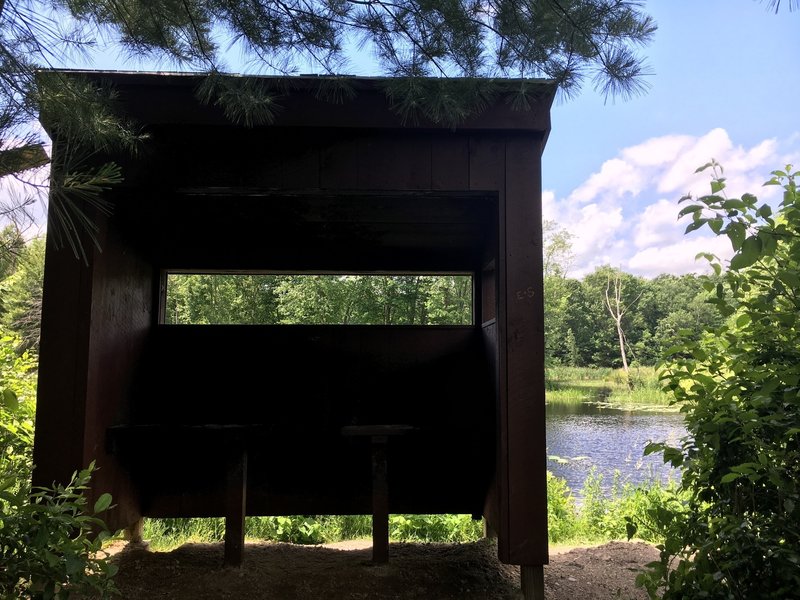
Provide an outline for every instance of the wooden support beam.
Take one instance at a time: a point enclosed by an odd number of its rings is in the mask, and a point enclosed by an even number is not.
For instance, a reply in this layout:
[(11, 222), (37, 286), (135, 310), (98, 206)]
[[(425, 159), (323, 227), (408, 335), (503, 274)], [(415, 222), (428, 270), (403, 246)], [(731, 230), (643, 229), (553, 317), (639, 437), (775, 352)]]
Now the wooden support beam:
[(415, 427), (408, 425), (368, 425), (364, 426), (346, 426), (341, 429), (342, 435), (348, 437), (369, 437), (371, 445), (372, 473), (372, 493), (373, 515), (372, 521), (373, 537), (373, 562), (377, 564), (384, 564), (388, 562), (389, 556), (389, 514), (387, 464), (387, 458), (386, 447), (390, 436), (400, 436), (416, 431)]
[(143, 542), (143, 525), (144, 521), (142, 517), (124, 529), (123, 538), (130, 543), (138, 544)]
[(388, 525), (389, 519), (386, 446), (387, 436), (371, 436), (372, 454), (372, 484), (373, 516), (372, 520), (373, 538), (373, 562), (379, 564), (387, 564), (389, 557), (389, 529)]
[(521, 587), (524, 600), (545, 600), (544, 587), (544, 582), (543, 565), (520, 565), (521, 579)]
[(234, 456), (229, 465), (226, 476), (227, 478), (225, 516), (225, 532), (224, 565), (236, 567), (241, 566), (243, 557), (245, 522), (247, 476), (247, 450), (242, 450)]

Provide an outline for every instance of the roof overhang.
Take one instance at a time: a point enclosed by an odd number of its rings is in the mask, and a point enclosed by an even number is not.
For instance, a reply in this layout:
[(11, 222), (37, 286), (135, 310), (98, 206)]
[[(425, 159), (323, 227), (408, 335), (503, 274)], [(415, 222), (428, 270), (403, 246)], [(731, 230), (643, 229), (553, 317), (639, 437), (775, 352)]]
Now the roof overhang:
[[(483, 130), (542, 132), (545, 138), (550, 129), (550, 110), (557, 88), (555, 81), (540, 79), (485, 79), (486, 87), (492, 91), (480, 111), (456, 124), (433, 121), (422, 115), (414, 119), (404, 118), (393, 106), (386, 89), (399, 80), (387, 78), (339, 76), (306, 76), (282, 77), (239, 75), (227, 75), (262, 83), (274, 92), (276, 111), (272, 126), (314, 128), (345, 128)], [(119, 111), (127, 118), (141, 125), (184, 124), (213, 125), (234, 125), (220, 106), (199, 100), (196, 93), (207, 74), (197, 73), (100, 71), (83, 70), (58, 70), (53, 72), (69, 77), (81, 77), (113, 86), (117, 95)], [(436, 86), (458, 85), (459, 79), (419, 79), (423, 85)], [(51, 115), (41, 114), (41, 121), (49, 134), (53, 129), (54, 121)]]

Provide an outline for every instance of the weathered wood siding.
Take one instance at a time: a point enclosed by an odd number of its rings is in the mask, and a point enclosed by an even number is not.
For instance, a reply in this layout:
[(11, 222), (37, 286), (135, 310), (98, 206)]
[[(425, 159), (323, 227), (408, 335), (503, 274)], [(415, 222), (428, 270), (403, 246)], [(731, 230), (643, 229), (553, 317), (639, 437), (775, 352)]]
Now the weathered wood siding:
[[(502, 100), (455, 131), (428, 123), (404, 127), (373, 84), (363, 84), (353, 101), (327, 106), (307, 90), (289, 95), (273, 126), (250, 128), (228, 125), (218, 109), (193, 100), (191, 78), (108, 75), (121, 86), (121, 103), (150, 136), (136, 157), (119, 157), (126, 179), (110, 196), (114, 216), (99, 223), (103, 252), (91, 251), (87, 266), (50, 246), (47, 256), (36, 446), (37, 484), (62, 480), (93, 459), (101, 466), (92, 493), (113, 492), (118, 508), (109, 516), (113, 528), (128, 525), (140, 515), (222, 515), (224, 478), (214, 447), (196, 447), (192, 433), (180, 433), (177, 446), (166, 429), (151, 428), (119, 440), (118, 455), (110, 455), (105, 436), (110, 425), (164, 425), (246, 421), (271, 431), (249, 457), (248, 511), (264, 514), (369, 511), (369, 452), (338, 436), (337, 429), (355, 419), (422, 422), (420, 433), (388, 445), (392, 511), (483, 512), (499, 535), (499, 555), (504, 562), (535, 565), (547, 562), (543, 342), (541, 194), (540, 158), (549, 128), (549, 95), (529, 114), (516, 113)], [(474, 327), (433, 329), (171, 328), (158, 325), (159, 286), (165, 270), (218, 270), (254, 271), (368, 271), (465, 272), (474, 274), (477, 310)]]

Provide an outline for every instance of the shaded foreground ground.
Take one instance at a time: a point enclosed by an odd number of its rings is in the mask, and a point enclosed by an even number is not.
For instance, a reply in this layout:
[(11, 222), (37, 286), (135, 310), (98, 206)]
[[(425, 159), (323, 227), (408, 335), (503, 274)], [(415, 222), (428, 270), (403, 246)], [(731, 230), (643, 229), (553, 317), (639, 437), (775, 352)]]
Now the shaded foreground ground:
[[(370, 563), (371, 549), (354, 544), (313, 547), (266, 543), (247, 543), (243, 567), (236, 569), (222, 567), (223, 549), (221, 544), (187, 544), (171, 552), (150, 552), (144, 545), (127, 545), (113, 557), (120, 567), (116, 582), (124, 599), (168, 599), (172, 600), (235, 599), (305, 600), (309, 599), (344, 600), (390, 599), (409, 600), (507, 600), (520, 598), (518, 568), (498, 563), (494, 542), (484, 540), (468, 544), (391, 544), (389, 565), (375, 566)], [(642, 543), (614, 542), (593, 548), (578, 548), (551, 556), (551, 564), (544, 568), (547, 600), (643, 599), (648, 596), (634, 586), (635, 573), (646, 563), (657, 559), (658, 553), (653, 547)]]

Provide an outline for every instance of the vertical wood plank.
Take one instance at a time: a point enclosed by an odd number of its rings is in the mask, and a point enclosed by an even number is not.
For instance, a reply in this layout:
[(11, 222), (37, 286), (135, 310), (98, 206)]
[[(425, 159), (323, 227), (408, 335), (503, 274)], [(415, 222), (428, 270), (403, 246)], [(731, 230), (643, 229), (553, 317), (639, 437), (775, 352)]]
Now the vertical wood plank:
[(527, 134), (509, 136), (506, 148), (506, 306), (507, 402), (508, 502), (510, 529), (509, 556), (513, 564), (542, 565), (548, 561), (547, 530), (545, 411), (544, 392), (544, 345), (540, 159), (542, 148), (541, 136)]
[(523, 565), (520, 567), (521, 575), (521, 588), (524, 600), (545, 600), (544, 587), (544, 574), (542, 565)]
[(128, 471), (119, 465), (116, 458), (106, 452), (106, 431), (110, 425), (128, 419), (131, 411), (129, 391), (132, 387), (133, 377), (154, 319), (155, 288), (159, 280), (159, 274), (129, 246), (118, 229), (117, 220), (123, 217), (124, 212), (121, 208), (111, 217), (97, 217), (102, 251), (95, 251), (92, 263), (91, 314), (87, 355), (83, 455), (80, 467), (94, 460), (98, 468), (92, 480), (92, 499), (104, 492), (113, 494), (115, 507), (103, 517), (112, 529), (126, 527), (140, 519), (138, 494), (129, 478)]
[(510, 562), (510, 550), (508, 497), (509, 479), (507, 452), (507, 418), (506, 346), (504, 341), (506, 336), (505, 313), (505, 217), (505, 139), (498, 134), (471, 136), (469, 146), (469, 190), (495, 191), (498, 195), (498, 253), (495, 269), (497, 296), (495, 300), (497, 308), (496, 326), (493, 332), (497, 341), (496, 360), (497, 383), (496, 404), (496, 455), (497, 459), (494, 489), (486, 501), (493, 501), (496, 506), (485, 509), (489, 516), (496, 518), (495, 526), (498, 536), (498, 555), (503, 562)]
[(247, 474), (247, 452), (242, 449), (233, 455), (228, 468), (226, 476), (227, 483), (225, 495), (225, 530), (224, 553), (224, 565), (235, 567), (242, 565), (244, 544), (246, 504)]
[(456, 191), (470, 189), (470, 143), (469, 135), (458, 132), (441, 132), (431, 138), (431, 189), (436, 190)]
[(373, 562), (379, 564), (387, 564), (389, 557), (389, 534), (388, 523), (389, 519), (386, 438), (373, 437), (371, 442), (372, 462), (372, 486), (373, 508), (372, 524), (373, 532)]
[(357, 189), (359, 180), (359, 171), (362, 167), (359, 163), (359, 140), (355, 133), (333, 139), (320, 150), (319, 183), (321, 189)]
[(396, 132), (388, 131), (381, 134), (362, 138), (359, 143), (359, 155), (358, 188), (380, 190), (408, 190), (431, 189), (431, 155), (430, 138), (425, 135), (410, 135), (405, 132)]
[(33, 486), (52, 486), (53, 482), (67, 483), (73, 471), (81, 466), (83, 449), (86, 373), (88, 345), (88, 298), (90, 294), (91, 268), (73, 256), (68, 248), (57, 248), (51, 235), (47, 241), (43, 291), (36, 429), (34, 456)]

